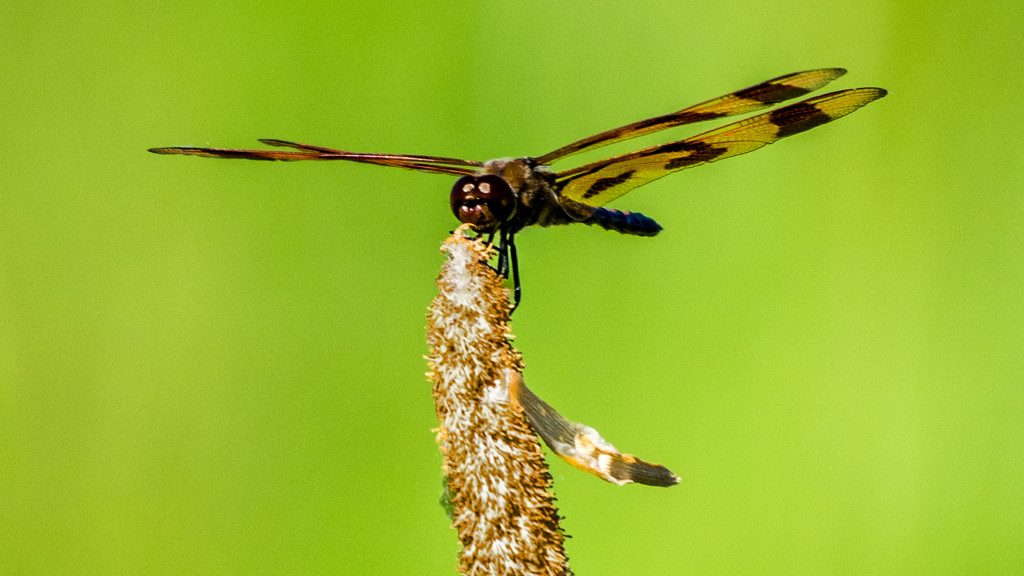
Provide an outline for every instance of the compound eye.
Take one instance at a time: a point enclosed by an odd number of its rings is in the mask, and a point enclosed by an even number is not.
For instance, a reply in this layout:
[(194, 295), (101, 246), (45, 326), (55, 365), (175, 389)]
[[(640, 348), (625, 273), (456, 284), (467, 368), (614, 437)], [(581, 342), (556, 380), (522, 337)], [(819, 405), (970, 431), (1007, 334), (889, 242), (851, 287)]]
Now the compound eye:
[(461, 222), (473, 224), (480, 232), (492, 232), (515, 214), (516, 198), (508, 183), (498, 176), (489, 174), (480, 176), (465, 175), (454, 184), (450, 197), (450, 202), (453, 213)]
[(503, 179), (497, 175), (489, 174), (479, 177), (477, 187), (483, 200), (487, 202), (496, 218), (502, 222), (508, 220), (514, 213), (516, 206), (516, 198), (509, 184)]
[(458, 179), (451, 190), (450, 197), (450, 203), (453, 211), (458, 217), (457, 206), (466, 201), (468, 197), (474, 193), (476, 188), (476, 177), (471, 175), (466, 175)]

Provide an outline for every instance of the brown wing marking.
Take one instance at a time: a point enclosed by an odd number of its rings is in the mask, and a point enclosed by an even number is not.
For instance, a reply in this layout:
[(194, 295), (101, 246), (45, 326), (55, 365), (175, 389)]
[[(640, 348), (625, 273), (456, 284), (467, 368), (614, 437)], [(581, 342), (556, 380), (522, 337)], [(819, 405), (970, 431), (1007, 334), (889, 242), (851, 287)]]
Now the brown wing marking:
[(344, 160), (378, 165), (391, 166), (427, 172), (459, 175), (474, 174), (482, 162), (443, 157), (431, 156), (358, 153), (287, 141), (261, 138), (260, 142), (272, 146), (295, 148), (300, 151), (207, 148), (203, 147), (166, 147), (149, 149), (151, 153), (188, 155), (217, 158), (236, 158), (256, 160), (272, 160), (288, 161), (311, 160)]
[(822, 87), (846, 73), (843, 68), (825, 68), (787, 74), (714, 99), (691, 106), (670, 114), (647, 119), (607, 131), (575, 142), (537, 158), (539, 164), (546, 165), (570, 155), (669, 128), (722, 117), (744, 114), (769, 107), (787, 100), (803, 96)]
[(732, 123), (683, 140), (652, 147), (588, 164), (558, 173), (556, 177), (556, 185), (563, 196), (591, 206), (600, 206), (617, 198), (637, 187), (676, 171), (750, 152), (779, 140), (840, 118), (887, 94), (882, 88), (858, 88), (829, 93)]

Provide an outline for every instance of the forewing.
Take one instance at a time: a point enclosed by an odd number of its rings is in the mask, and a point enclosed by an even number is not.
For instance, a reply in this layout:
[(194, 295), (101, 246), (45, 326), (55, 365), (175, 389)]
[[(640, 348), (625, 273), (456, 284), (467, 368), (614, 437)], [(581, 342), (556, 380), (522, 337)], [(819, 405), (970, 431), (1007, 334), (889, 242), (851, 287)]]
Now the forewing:
[(647, 119), (601, 133), (570, 144), (536, 159), (539, 164), (546, 165), (570, 155), (673, 127), (729, 116), (744, 114), (769, 107), (787, 100), (803, 96), (822, 87), (846, 73), (843, 68), (825, 68), (787, 74), (714, 99), (691, 106), (670, 114)]
[(342, 160), (403, 168), (427, 172), (463, 175), (475, 173), (477, 168), (482, 166), (482, 162), (432, 156), (357, 153), (311, 145), (272, 139), (261, 139), (260, 142), (272, 146), (295, 148), (299, 151), (207, 148), (203, 147), (173, 147), (153, 148), (148, 151), (159, 154), (171, 154), (218, 158), (237, 158), (255, 160), (297, 161), (302, 160)]
[(887, 94), (882, 88), (859, 88), (835, 92), (812, 98), (720, 127), (686, 139), (641, 150), (596, 162), (558, 173), (556, 177), (556, 185), (563, 196), (591, 206), (601, 206), (639, 186), (680, 170), (750, 152), (781, 139), (838, 119)]

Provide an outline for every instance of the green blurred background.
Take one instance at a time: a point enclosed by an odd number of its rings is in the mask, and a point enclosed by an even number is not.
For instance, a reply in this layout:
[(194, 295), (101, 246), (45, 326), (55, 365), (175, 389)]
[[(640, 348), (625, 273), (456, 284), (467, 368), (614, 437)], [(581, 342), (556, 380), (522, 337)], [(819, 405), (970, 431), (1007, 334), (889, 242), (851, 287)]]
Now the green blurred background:
[[(433, 154), (479, 159), (542, 153), (594, 132), (662, 113), (788, 72), (832, 65), (851, 69), (833, 88), (880, 85), (892, 94), (852, 116), (751, 155), (659, 180), (613, 204), (656, 217), (666, 228), (657, 239), (630, 238), (580, 226), (524, 232), (519, 241), (526, 299), (513, 324), (531, 388), (568, 416), (596, 427), (619, 448), (670, 466), (684, 481), (672, 490), (611, 486), (556, 461), (551, 467), (577, 574), (1007, 574), (1024, 572), (1024, 210), (1019, 96), (1024, 92), (1024, 8), (1020, 2), (699, 2), (643, 3), (291, 3), (263, 9), (250, 2), (52, 3), (6, 2), (0, 9), (0, 130), (0, 574), (454, 574), (457, 542), (438, 503), (440, 458), (425, 361), (424, 325), (443, 240), (456, 223), (446, 204), (452, 178), (344, 163), (265, 163), (154, 156), (145, 148), (170, 145), (257, 146), (256, 137), (290, 139), (358, 151)], [(620, 152), (693, 134), (683, 128), (600, 153)]]

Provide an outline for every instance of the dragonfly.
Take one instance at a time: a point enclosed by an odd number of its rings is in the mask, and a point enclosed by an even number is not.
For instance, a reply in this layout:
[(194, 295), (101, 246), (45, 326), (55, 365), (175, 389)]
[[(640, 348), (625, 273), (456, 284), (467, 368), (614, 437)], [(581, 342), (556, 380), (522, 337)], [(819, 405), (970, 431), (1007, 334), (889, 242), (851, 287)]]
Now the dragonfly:
[(638, 187), (675, 172), (748, 153), (779, 140), (834, 121), (888, 94), (879, 87), (862, 87), (831, 92), (777, 108), (683, 139), (557, 171), (550, 168), (551, 164), (577, 154), (674, 127), (762, 110), (816, 91), (846, 73), (844, 68), (822, 68), (783, 75), (675, 112), (642, 120), (587, 137), (537, 157), (503, 158), (481, 161), (435, 156), (354, 152), (277, 139), (260, 139), (261, 144), (289, 150), (192, 147), (155, 147), (148, 150), (157, 154), (278, 161), (339, 160), (394, 167), (458, 177), (448, 197), (451, 210), (461, 223), (469, 224), (493, 244), (497, 234), (497, 273), (507, 279), (512, 275), (515, 310), (523, 299), (515, 237), (525, 227), (583, 223), (623, 234), (650, 237), (663, 230), (655, 220), (637, 212), (608, 208), (604, 205)]

